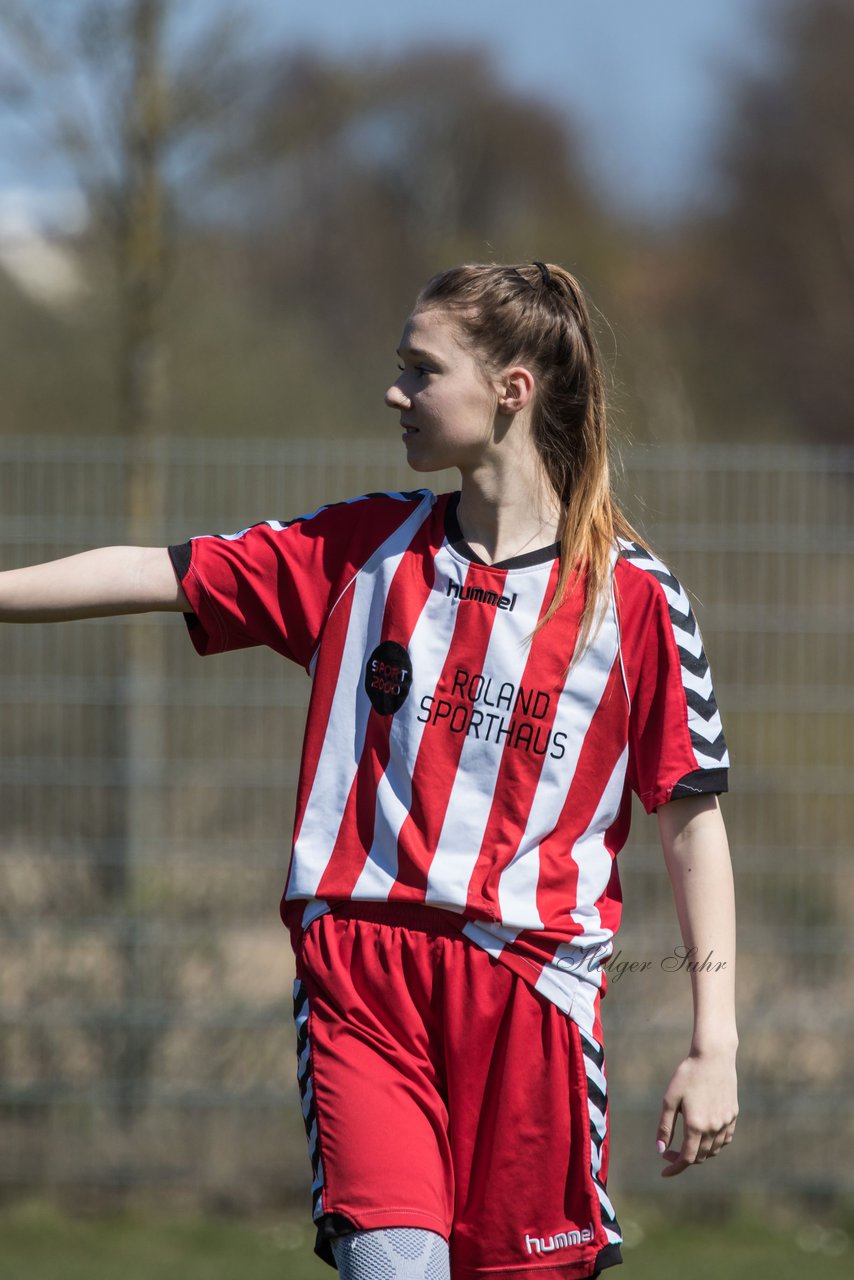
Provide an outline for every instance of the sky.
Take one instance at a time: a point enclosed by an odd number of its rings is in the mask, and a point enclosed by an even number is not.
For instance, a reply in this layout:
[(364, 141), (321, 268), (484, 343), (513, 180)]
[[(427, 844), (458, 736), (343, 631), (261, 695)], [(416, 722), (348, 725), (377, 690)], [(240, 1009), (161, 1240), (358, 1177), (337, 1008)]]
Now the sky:
[[(311, 4), (295, 4), (282, 0), (244, 0), (266, 42), (288, 46), (308, 44), (334, 55), (381, 56), (441, 43), (481, 44), (491, 51), (504, 80), (524, 93), (544, 98), (571, 115), (592, 179), (616, 209), (652, 220), (668, 219), (703, 203), (711, 193), (709, 160), (716, 130), (727, 107), (727, 68), (760, 67), (769, 54), (761, 35), (760, 13), (772, 0), (434, 0), (422, 6), (378, 0), (325, 0)], [(60, 181), (37, 156), (11, 158), (4, 150), (0, 128), (0, 204), (22, 199), (14, 192), (55, 189)], [(187, 12), (203, 12), (210, 0), (182, 0)]]

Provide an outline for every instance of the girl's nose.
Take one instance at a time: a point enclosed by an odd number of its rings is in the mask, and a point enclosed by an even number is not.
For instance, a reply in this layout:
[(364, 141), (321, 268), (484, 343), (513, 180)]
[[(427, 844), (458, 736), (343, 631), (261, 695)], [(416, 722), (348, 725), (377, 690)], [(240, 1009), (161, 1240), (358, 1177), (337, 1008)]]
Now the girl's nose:
[(386, 392), (384, 399), (387, 406), (396, 410), (404, 410), (409, 408), (411, 403), (408, 397), (404, 394), (396, 383), (391, 385)]

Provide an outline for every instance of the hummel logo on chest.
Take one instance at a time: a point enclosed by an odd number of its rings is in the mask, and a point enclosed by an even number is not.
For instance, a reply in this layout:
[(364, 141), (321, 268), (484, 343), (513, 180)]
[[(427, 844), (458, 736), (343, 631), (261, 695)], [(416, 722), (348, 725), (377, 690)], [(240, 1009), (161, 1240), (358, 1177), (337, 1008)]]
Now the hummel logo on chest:
[(456, 603), (468, 601), (507, 611), (513, 611), (518, 595), (514, 592), (511, 596), (503, 595), (477, 587), (463, 587), (449, 580), (446, 593)]

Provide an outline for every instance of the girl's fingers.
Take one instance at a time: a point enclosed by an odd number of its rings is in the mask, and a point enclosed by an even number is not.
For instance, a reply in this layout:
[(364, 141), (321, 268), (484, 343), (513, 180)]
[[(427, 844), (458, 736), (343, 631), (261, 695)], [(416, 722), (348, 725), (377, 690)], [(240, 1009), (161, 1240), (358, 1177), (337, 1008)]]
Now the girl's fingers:
[(727, 1145), (732, 1141), (736, 1122), (734, 1118), (728, 1125), (723, 1126), (719, 1132), (715, 1135), (709, 1155), (716, 1155)]
[(656, 1136), (659, 1154), (663, 1154), (672, 1140), (676, 1119), (679, 1109), (679, 1104), (671, 1102), (665, 1095)]
[(674, 1176), (682, 1172), (693, 1164), (701, 1164), (718, 1153), (732, 1141), (736, 1120), (716, 1130), (705, 1131), (690, 1129), (686, 1130), (681, 1149), (677, 1152), (668, 1150), (660, 1153), (670, 1166), (662, 1171), (662, 1176)]

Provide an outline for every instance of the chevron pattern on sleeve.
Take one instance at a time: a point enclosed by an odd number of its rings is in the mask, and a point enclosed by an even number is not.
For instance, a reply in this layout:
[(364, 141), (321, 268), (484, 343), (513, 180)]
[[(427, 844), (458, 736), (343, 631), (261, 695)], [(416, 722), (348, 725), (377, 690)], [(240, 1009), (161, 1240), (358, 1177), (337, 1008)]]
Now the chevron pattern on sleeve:
[(637, 543), (618, 539), (623, 557), (650, 574), (661, 583), (668, 603), (669, 615), (680, 658), (682, 679), (688, 710), (688, 726), (699, 768), (720, 769), (729, 768), (729, 759), (720, 716), (714, 693), (709, 665), (704, 652), (701, 633), (684, 588), (667, 567), (651, 553)]

